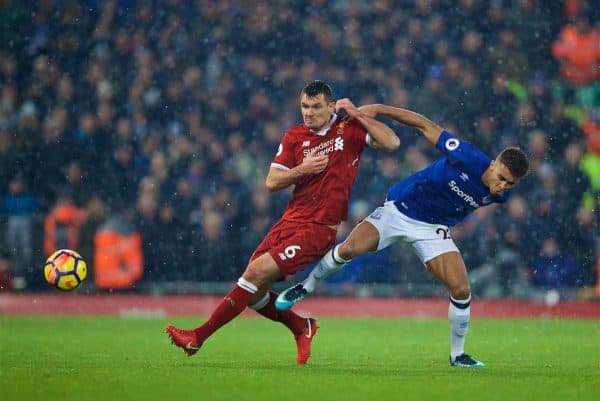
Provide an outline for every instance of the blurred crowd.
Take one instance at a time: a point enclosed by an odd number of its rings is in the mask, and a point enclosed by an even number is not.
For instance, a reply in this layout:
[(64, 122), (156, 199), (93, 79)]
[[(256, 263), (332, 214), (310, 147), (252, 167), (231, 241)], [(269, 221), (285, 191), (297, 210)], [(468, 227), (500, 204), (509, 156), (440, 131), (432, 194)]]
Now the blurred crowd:
[[(70, 248), (80, 251), (92, 269), (95, 288), (143, 288), (147, 283), (232, 281), (239, 276), (250, 254), (285, 207), (290, 191), (271, 194), (264, 188), (264, 178), (284, 130), (300, 122), (298, 94), (304, 84), (318, 78), (331, 84), (337, 98), (350, 97), (356, 104), (385, 103), (418, 111), (493, 156), (506, 145), (520, 145), (532, 157), (532, 171), (506, 205), (481, 209), (452, 231), (472, 276), (474, 294), (482, 296), (526, 296), (536, 289), (594, 288), (599, 244), (600, 144), (600, 21), (599, 8), (584, 0), (549, 2), (538, 0), (418, 0), (250, 2), (199, 0), (3, 1), (0, 9), (0, 284), (3, 289), (40, 289), (42, 260), (55, 249)], [(401, 149), (391, 155), (367, 150), (353, 191), (349, 221), (342, 226), (340, 236), (384, 200), (387, 186), (433, 161), (438, 153), (414, 131), (393, 124), (402, 140)], [(363, 257), (328, 281), (329, 291), (352, 292), (362, 283), (399, 284), (413, 288), (429, 280), (423, 266), (402, 247)]]

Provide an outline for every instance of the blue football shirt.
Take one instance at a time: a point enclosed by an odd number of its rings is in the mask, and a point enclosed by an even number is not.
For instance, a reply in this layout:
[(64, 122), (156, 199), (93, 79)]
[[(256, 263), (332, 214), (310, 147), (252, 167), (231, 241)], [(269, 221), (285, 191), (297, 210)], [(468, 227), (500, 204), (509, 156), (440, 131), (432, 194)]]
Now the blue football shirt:
[(482, 181), (482, 175), (489, 166), (492, 160), (470, 143), (460, 140), (449, 132), (443, 130), (435, 147), (443, 153), (443, 157), (437, 160), (428, 166), (392, 186), (387, 193), (387, 200), (393, 201), (400, 212), (411, 218), (428, 223), (452, 226), (458, 224), (470, 213), (479, 207), (494, 203), (500, 203), (505, 202), (508, 196), (508, 191), (499, 196), (490, 194), (489, 189)]

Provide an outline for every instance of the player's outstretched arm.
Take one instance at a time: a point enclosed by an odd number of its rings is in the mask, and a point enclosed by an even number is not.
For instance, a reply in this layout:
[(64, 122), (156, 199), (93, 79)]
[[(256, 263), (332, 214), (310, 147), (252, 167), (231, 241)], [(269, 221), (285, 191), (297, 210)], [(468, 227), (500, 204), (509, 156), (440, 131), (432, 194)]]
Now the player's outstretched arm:
[(285, 170), (275, 167), (271, 167), (266, 178), (266, 186), (269, 191), (273, 192), (281, 190), (293, 185), (303, 176), (321, 173), (327, 167), (328, 161), (328, 156), (326, 155), (319, 156), (307, 155), (301, 164), (289, 170)]
[(349, 99), (345, 98), (337, 101), (335, 106), (336, 110), (345, 109), (348, 114), (358, 120), (368, 132), (371, 138), (371, 147), (390, 151), (396, 150), (400, 145), (400, 139), (391, 128), (384, 123), (377, 120), (372, 116), (368, 115), (355, 106)]
[(436, 144), (443, 129), (438, 125), (422, 115), (412, 111), (381, 104), (374, 104), (370, 105), (366, 105), (359, 108), (366, 115), (374, 118), (378, 115), (383, 115), (393, 119), (401, 123), (415, 128), (421, 132), (432, 144)]

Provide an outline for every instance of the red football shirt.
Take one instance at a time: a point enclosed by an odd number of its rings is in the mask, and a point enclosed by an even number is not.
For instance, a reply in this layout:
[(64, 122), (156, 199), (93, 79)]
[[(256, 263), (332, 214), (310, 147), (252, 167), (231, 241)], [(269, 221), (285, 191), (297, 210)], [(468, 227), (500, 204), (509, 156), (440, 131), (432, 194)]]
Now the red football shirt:
[(334, 115), (328, 124), (317, 134), (304, 125), (298, 125), (290, 129), (284, 134), (277, 153), (270, 166), (286, 170), (301, 164), (307, 154), (314, 151), (314, 155), (329, 155), (329, 161), (325, 170), (318, 174), (305, 176), (297, 181), (291, 198), (281, 219), (303, 222), (311, 222), (329, 225), (338, 224), (347, 218), (348, 204), (352, 187), (358, 168), (361, 154), (368, 142), (368, 135), (364, 127), (355, 119)]

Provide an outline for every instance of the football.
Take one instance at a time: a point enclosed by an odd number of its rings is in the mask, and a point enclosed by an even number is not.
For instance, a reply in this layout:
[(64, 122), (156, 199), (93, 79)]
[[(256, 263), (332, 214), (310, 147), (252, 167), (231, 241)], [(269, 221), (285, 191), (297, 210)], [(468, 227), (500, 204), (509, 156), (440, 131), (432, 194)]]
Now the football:
[(62, 249), (54, 252), (47, 259), (44, 268), (44, 276), (47, 282), (58, 289), (64, 291), (70, 291), (78, 287), (84, 281), (87, 276), (87, 266), (80, 254), (72, 250), (66, 249)]

